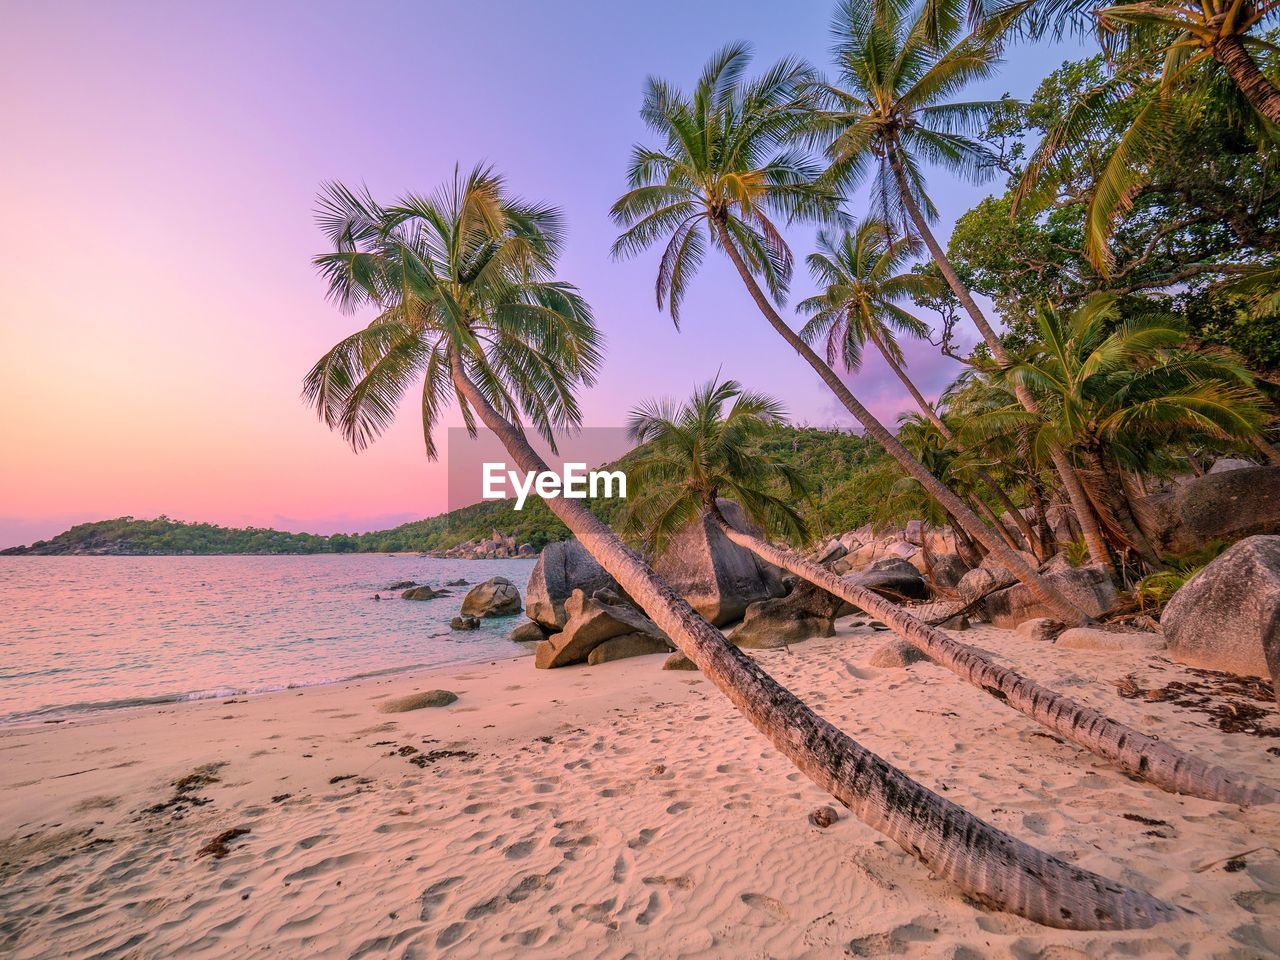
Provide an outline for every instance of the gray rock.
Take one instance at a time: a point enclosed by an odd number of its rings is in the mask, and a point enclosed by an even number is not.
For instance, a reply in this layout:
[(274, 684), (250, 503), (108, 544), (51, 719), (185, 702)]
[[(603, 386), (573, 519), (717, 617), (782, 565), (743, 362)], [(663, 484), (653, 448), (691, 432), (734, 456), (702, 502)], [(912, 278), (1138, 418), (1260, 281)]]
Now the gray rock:
[(391, 584), (383, 588), (383, 592), (389, 592), (410, 589), (418, 586), (417, 582), (412, 580), (402, 580)]
[(816, 637), (828, 637), (834, 635), (834, 619), (844, 603), (839, 598), (806, 581), (800, 580), (788, 596), (754, 602), (748, 607), (742, 623), (733, 631), (731, 639), (739, 647), (754, 649), (774, 648)]
[(918, 569), (908, 560), (895, 556), (888, 556), (874, 562), (861, 573), (852, 574), (847, 577), (851, 582), (894, 600), (911, 599), (919, 600), (928, 598), (928, 587)]
[(839, 820), (838, 812), (831, 805), (826, 805), (815, 809), (810, 813), (808, 818), (811, 824), (822, 829), (827, 829)]
[(557, 631), (564, 627), (567, 617), (563, 604), (575, 590), (582, 590), (589, 597), (602, 588), (621, 592), (616, 582), (577, 540), (571, 540), (549, 543), (539, 556), (526, 587), (526, 615), (550, 631)]
[[(1237, 543), (1192, 577), (1168, 602), (1160, 621), (1172, 658), (1193, 666), (1244, 675), (1269, 676), (1276, 682), (1277, 700), (1280, 704), (1280, 536), (1254, 536)], [(1225, 477), (1253, 471), (1240, 470)]]
[(876, 650), (868, 660), (868, 665), (877, 668), (902, 668), (929, 659), (913, 645), (899, 639), (895, 639), (888, 642)]
[(536, 643), (545, 639), (547, 635), (546, 631), (536, 622), (526, 620), (515, 627), (508, 636), (511, 641), (519, 643)]
[(818, 551), (814, 561), (820, 564), (829, 564), (841, 559), (849, 553), (848, 549), (838, 540), (832, 540)]
[(1010, 586), (1017, 580), (1013, 575), (1002, 569), (994, 570), (981, 566), (965, 573), (957, 584), (956, 590), (961, 598), (967, 603), (972, 603), (985, 594)]
[(1209, 469), (1207, 473), (1211, 475), (1228, 472), (1233, 470), (1249, 468), (1258, 465), (1250, 461), (1236, 458), (1224, 457), (1216, 460)]
[(1027, 619), (1015, 627), (1017, 633), (1029, 639), (1047, 642), (1053, 641), (1062, 630), (1063, 624), (1055, 619), (1044, 617)]
[(666, 635), (651, 621), (631, 606), (606, 604), (595, 598), (589, 598), (580, 590), (575, 590), (564, 605), (567, 617), (564, 629), (538, 644), (535, 657), (535, 666), (541, 669), (555, 668), (585, 661), (596, 647), (608, 640), (628, 634), (639, 633), (667, 642)]
[(461, 612), (464, 616), (481, 617), (493, 617), (513, 615), (521, 611), (521, 600), (519, 591), (511, 581), (503, 577), (492, 577), (472, 588), (467, 594), (462, 604)]
[(1214, 539), (1233, 541), (1252, 536), (1280, 534), (1280, 465), (1242, 468), (1191, 479), (1168, 491), (1139, 499), (1134, 504), (1139, 524), (1158, 551), (1165, 552), (1185, 552), (1196, 549)]
[(970, 569), (956, 553), (944, 553), (931, 555), (931, 565), (928, 578), (937, 590), (950, 591), (956, 589), (961, 580)]
[(678, 650), (668, 656), (664, 662), (662, 668), (664, 670), (686, 670), (697, 671), (698, 668), (695, 663), (691, 660), (682, 652)]
[(470, 585), (468, 580), (464, 578), (457, 578), (457, 579), (446, 581), (444, 585), (448, 587), (468, 586)]
[(436, 590), (429, 586), (420, 586), (404, 591), (401, 595), (402, 598), (407, 600), (422, 601), (431, 600), (441, 596), (449, 596), (450, 592), (446, 590)]
[(637, 632), (622, 635), (605, 641), (591, 650), (587, 658), (588, 665), (595, 665), (626, 658), (657, 654), (665, 654), (671, 652), (671, 645), (664, 639)]
[(458, 700), (458, 695), (452, 691), (444, 690), (431, 690), (384, 701), (378, 709), (383, 713), (395, 713), (406, 712), (426, 708), (448, 706)]
[(481, 624), (479, 617), (467, 615), (460, 615), (452, 618), (450, 625), (451, 630), (460, 631), (474, 630), (479, 628)]
[[(655, 571), (702, 616), (716, 626), (726, 625), (742, 618), (751, 602), (783, 596), (780, 571), (730, 541), (709, 517), (686, 527), (674, 536), (653, 561)], [(728, 523), (735, 528), (758, 535), (760, 531), (748, 524), (740, 507), (731, 501), (721, 499), (718, 504)]]
[[(1045, 575), (1044, 579), (1054, 586), (1068, 599), (1089, 616), (1098, 617), (1109, 611), (1117, 601), (1115, 589), (1106, 571), (1098, 566), (1086, 566)], [(1015, 627), (1025, 620), (1049, 616), (1053, 612), (1035, 599), (1025, 585), (1017, 583), (988, 596), (984, 602), (987, 618), (993, 625), (1001, 627)]]
[(1159, 635), (1152, 633), (1113, 632), (1096, 628), (1077, 627), (1065, 630), (1057, 637), (1056, 646), (1067, 649), (1090, 651), (1115, 652), (1153, 652), (1165, 649), (1165, 642)]

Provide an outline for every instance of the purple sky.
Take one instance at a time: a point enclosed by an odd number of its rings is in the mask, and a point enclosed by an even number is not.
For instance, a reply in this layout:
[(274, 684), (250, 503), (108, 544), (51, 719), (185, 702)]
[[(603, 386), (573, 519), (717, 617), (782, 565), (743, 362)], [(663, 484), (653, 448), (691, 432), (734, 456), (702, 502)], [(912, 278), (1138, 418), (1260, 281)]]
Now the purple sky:
[[(684, 306), (682, 334), (653, 305), (655, 254), (625, 263), (611, 262), (609, 206), (622, 190), (628, 149), (645, 134), (637, 115), (643, 79), (652, 72), (688, 85), (710, 53), (731, 39), (751, 40), (760, 64), (793, 53), (825, 66), (830, 4), (653, 3), (538, 3), (59, 3), (9, 5), (0, 39), (0, 95), (4, 100), (0, 161), (8, 228), (0, 236), (0, 446), (0, 547), (30, 541), (79, 521), (132, 513), (320, 531), (372, 529), (445, 509), (447, 468), (426, 463), (412, 401), (400, 423), (370, 451), (356, 457), (297, 400), (301, 375), (354, 322), (328, 306), (308, 259), (323, 246), (311, 216), (317, 184), (328, 179), (367, 183), (379, 197), (433, 189), (458, 163), (493, 162), (520, 194), (562, 205), (571, 231), (561, 273), (589, 296), (608, 341), (602, 382), (585, 398), (589, 426), (617, 427), (633, 404), (652, 395), (683, 396), (718, 370), (784, 399), (799, 422), (847, 425), (850, 420), (812, 373), (767, 330), (727, 265), (711, 258)], [(999, 78), (970, 94), (1025, 96), (1072, 48), (1018, 47)], [(888, 371), (869, 358), (853, 385), (877, 414), (890, 422), (908, 401)], [(935, 174), (930, 184), (946, 236), (952, 219), (999, 185), (975, 188)], [(932, 396), (955, 372), (927, 345), (907, 349), (912, 373)], [(793, 230), (799, 261), (812, 237)], [(801, 277), (791, 301), (809, 290)]]

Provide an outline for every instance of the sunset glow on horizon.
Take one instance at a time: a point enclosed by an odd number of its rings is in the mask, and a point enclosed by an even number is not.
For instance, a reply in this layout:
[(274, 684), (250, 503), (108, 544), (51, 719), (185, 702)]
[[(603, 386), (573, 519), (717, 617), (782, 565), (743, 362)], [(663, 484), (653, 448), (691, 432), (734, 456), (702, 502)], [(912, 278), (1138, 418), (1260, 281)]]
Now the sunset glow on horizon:
[[(432, 189), (460, 165), (491, 161), (517, 194), (562, 206), (570, 232), (560, 275), (584, 289), (606, 338), (606, 360), (598, 385), (582, 398), (588, 426), (617, 427), (634, 404), (651, 396), (681, 395), (719, 371), (784, 399), (795, 421), (848, 427), (850, 419), (801, 360), (778, 349), (728, 266), (710, 258), (683, 309), (682, 333), (653, 304), (655, 256), (611, 262), (608, 206), (624, 188), (627, 152), (644, 134), (637, 112), (643, 79), (652, 72), (685, 83), (726, 39), (725, 24), (755, 44), (757, 66), (793, 51), (824, 67), (828, 1), (795, 8), (764, 8), (744, 19), (740, 4), (647, 4), (643, 9), (587, 4), (499, 4), (478, 23), (474, 9), (405, 3), (367, 8), (309, 3), (208, 7), (73, 4), (9, 5), (0, 48), (6, 134), (0, 148), (8, 227), (0, 238), (0, 397), (4, 467), (0, 474), (0, 548), (52, 535), (72, 523), (121, 515), (155, 516), (326, 533), (377, 529), (447, 510), (446, 464), (426, 461), (414, 395), (389, 434), (358, 457), (299, 400), (300, 378), (322, 353), (361, 322), (330, 305), (309, 260), (324, 247), (312, 218), (316, 190), (327, 179), (367, 185), (381, 200)], [(889, 371), (870, 357), (855, 381), (860, 398), (888, 423), (911, 403)], [(1027, 95), (1047, 68), (1045, 48), (1023, 47), (985, 93)], [(926, 343), (906, 348), (912, 375), (933, 396), (957, 369)], [(939, 176), (940, 231), (991, 187), (963, 187)], [(808, 289), (802, 263), (813, 236), (793, 230), (797, 263), (794, 303)]]

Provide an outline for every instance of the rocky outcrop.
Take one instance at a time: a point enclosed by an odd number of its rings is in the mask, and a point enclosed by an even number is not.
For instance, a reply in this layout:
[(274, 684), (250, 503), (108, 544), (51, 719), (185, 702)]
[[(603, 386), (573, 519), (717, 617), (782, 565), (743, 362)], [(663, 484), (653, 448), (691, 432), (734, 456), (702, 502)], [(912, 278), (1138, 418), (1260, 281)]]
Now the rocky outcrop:
[(401, 595), (402, 599), (418, 601), (422, 601), (431, 600), (443, 596), (449, 596), (450, 592), (446, 590), (437, 590), (429, 586), (418, 586), (404, 591)]
[[(1280, 703), (1280, 536), (1254, 536), (1237, 543), (1191, 578), (1169, 601), (1160, 620), (1171, 657), (1180, 662), (1198, 667), (1246, 675), (1269, 676), (1276, 682), (1277, 698)], [(1253, 471), (1239, 470), (1223, 476), (1229, 476)]]
[(1157, 634), (1145, 632), (1115, 632), (1096, 628), (1078, 627), (1065, 630), (1057, 637), (1056, 646), (1067, 649), (1090, 651), (1113, 652), (1154, 652), (1165, 649), (1165, 641)]
[(620, 590), (616, 582), (578, 541), (572, 540), (549, 543), (542, 552), (530, 576), (526, 589), (526, 615), (550, 631), (560, 630), (567, 621), (564, 604), (574, 590), (581, 590), (589, 597), (601, 589)]
[(478, 629), (482, 623), (478, 617), (465, 615), (460, 615), (452, 618), (450, 625), (451, 629), (457, 631), (465, 631)]
[(518, 590), (512, 582), (504, 577), (492, 577), (472, 588), (465, 597), (461, 609), (462, 615), (481, 618), (507, 616), (519, 613), (521, 609), (521, 598)]
[(871, 590), (889, 599), (900, 601), (905, 599), (920, 600), (928, 598), (928, 588), (919, 570), (909, 561), (896, 556), (887, 556), (873, 563), (863, 572), (850, 575), (845, 578), (858, 585)]
[(638, 632), (626, 634), (607, 640), (594, 648), (587, 657), (587, 664), (595, 665), (626, 658), (657, 654), (665, 654), (671, 651), (671, 645), (663, 639)]
[[(1098, 617), (1110, 610), (1116, 601), (1115, 589), (1106, 571), (1101, 566), (1086, 566), (1046, 575), (1044, 579), (1057, 588), (1070, 601), (1090, 616)], [(1017, 583), (985, 597), (984, 605), (988, 620), (995, 626), (1014, 627), (1028, 619), (1051, 616), (1052, 611), (1035, 599), (1024, 584)]]
[(638, 633), (667, 642), (666, 635), (642, 613), (629, 605), (604, 603), (598, 598), (588, 598), (582, 590), (575, 590), (563, 605), (568, 618), (562, 631), (552, 635), (538, 644), (535, 657), (535, 666), (541, 669), (560, 667), (585, 661), (596, 647), (613, 638)]
[(508, 636), (512, 642), (527, 644), (540, 642), (546, 638), (547, 634), (543, 627), (534, 621), (526, 620), (515, 627)]
[(537, 553), (530, 544), (523, 544), (517, 547), (514, 538), (497, 530), (493, 530), (488, 538), (475, 538), (445, 550), (431, 552), (430, 556), (472, 560), (485, 559), (504, 559), (522, 557), (532, 557)]
[(932, 554), (930, 560), (929, 571), (927, 575), (935, 590), (945, 592), (954, 591), (969, 569), (962, 559), (955, 553)]
[(742, 623), (733, 632), (730, 639), (740, 647), (755, 649), (774, 648), (816, 637), (828, 637), (834, 634), (834, 619), (843, 605), (840, 599), (806, 581), (800, 580), (788, 596), (754, 602), (748, 607)]
[[(742, 619), (750, 603), (783, 595), (780, 571), (730, 541), (709, 517), (687, 526), (673, 537), (653, 561), (655, 571), (702, 616), (717, 627)], [(723, 499), (717, 502), (728, 523), (735, 528), (757, 535), (761, 532), (748, 523), (740, 507), (735, 503)]]
[(1139, 499), (1134, 504), (1139, 526), (1160, 552), (1186, 552), (1198, 548), (1214, 538), (1232, 541), (1251, 536), (1280, 534), (1280, 465), (1233, 469), (1187, 480), (1167, 491)]

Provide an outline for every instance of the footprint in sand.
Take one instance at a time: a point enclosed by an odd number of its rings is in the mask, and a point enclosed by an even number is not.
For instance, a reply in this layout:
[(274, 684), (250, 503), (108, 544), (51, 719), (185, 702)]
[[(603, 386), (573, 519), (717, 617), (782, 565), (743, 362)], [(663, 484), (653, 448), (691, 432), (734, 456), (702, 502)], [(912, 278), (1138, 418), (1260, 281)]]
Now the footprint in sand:
[(750, 908), (764, 913), (779, 921), (789, 920), (791, 915), (788, 909), (779, 901), (766, 895), (754, 893), (742, 893), (739, 899)]
[(431, 921), (437, 909), (449, 896), (449, 891), (463, 881), (463, 876), (452, 876), (436, 882), (427, 888), (420, 897), (420, 921)]
[(689, 808), (691, 804), (684, 801), (679, 801), (672, 804), (666, 808), (666, 812), (670, 815), (675, 815), (680, 813)]

